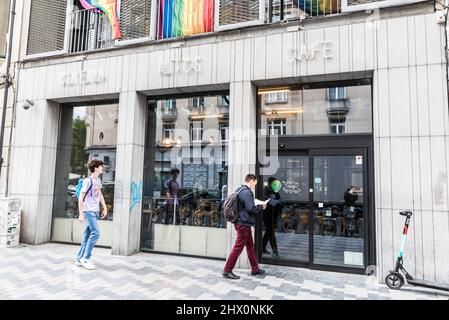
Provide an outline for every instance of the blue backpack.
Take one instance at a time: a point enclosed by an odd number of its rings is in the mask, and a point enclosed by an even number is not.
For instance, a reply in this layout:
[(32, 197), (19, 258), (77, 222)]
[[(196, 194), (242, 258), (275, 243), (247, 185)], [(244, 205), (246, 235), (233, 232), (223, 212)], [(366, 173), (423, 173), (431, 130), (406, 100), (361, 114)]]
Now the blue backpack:
[[(78, 181), (78, 183), (75, 189), (76, 193), (76, 197), (79, 199), (81, 192), (83, 184), (83, 180), (81, 177)], [(91, 177), (89, 177), (90, 183), (91, 181), (90, 186), (84, 196), (83, 201), (85, 201), (85, 198), (89, 192), (92, 188), (93, 184)]]

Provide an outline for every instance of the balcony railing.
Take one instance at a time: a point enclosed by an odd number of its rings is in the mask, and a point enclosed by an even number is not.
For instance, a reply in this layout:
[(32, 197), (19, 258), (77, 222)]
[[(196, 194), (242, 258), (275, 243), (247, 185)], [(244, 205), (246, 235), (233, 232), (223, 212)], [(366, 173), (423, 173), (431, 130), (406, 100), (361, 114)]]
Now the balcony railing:
[(324, 16), (341, 12), (341, 0), (266, 0), (265, 15), (265, 23), (303, 19), (310, 17)]
[(68, 51), (71, 53), (81, 52), (113, 47), (114, 43), (113, 35), (110, 23), (106, 15), (93, 12), (89, 10), (77, 10), (72, 13), (71, 19), (70, 38)]

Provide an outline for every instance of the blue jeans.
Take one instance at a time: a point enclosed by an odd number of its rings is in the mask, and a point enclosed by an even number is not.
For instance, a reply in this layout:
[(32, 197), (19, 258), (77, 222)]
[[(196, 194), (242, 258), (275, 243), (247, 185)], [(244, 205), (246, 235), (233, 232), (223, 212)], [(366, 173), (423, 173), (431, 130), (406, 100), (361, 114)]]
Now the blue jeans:
[(97, 220), (99, 219), (99, 212), (88, 211), (84, 213), (84, 217), (87, 224), (86, 228), (84, 232), (83, 238), (79, 252), (77, 256), (77, 260), (80, 260), (81, 258), (90, 259), (92, 251), (96, 243), (99, 238), (100, 234), (99, 228)]

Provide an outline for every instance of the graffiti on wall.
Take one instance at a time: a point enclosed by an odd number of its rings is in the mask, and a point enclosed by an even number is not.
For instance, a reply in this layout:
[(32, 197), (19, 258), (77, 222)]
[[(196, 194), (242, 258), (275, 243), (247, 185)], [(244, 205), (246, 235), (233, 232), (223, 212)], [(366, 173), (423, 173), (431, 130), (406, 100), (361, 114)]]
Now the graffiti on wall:
[(143, 183), (142, 181), (138, 182), (133, 182), (132, 181), (130, 190), (131, 196), (131, 201), (130, 212), (132, 211), (135, 206), (136, 205), (141, 202), (142, 199)]

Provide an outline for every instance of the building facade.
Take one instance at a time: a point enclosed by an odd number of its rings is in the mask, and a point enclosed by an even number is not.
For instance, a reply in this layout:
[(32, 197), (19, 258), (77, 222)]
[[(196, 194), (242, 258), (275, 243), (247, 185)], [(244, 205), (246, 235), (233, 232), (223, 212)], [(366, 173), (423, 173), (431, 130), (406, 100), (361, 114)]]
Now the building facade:
[[(121, 1), (120, 14), (111, 6), (109, 16), (83, 8), (80, 2), (71, 0), (31, 1), (21, 6), (23, 24), (15, 124), (8, 195), (23, 199), (22, 242), (37, 244), (50, 241), (80, 242), (83, 227), (78, 223), (74, 190), (80, 178), (87, 173), (86, 162), (96, 157), (107, 163), (103, 181), (109, 215), (101, 224), (103, 234), (99, 244), (111, 247), (113, 254), (129, 255), (142, 250), (224, 259), (236, 238), (232, 226), (223, 219), (221, 201), (241, 184), (246, 174), (252, 172), (260, 176), (256, 197), (262, 200), (266, 187), (278, 190), (283, 202), (282, 210), (259, 216), (254, 235), (260, 260), (267, 263), (360, 273), (375, 270), (381, 282), (393, 265), (401, 244), (403, 220), (398, 211), (409, 209), (415, 212), (406, 248), (405, 263), (418, 278), (449, 284), (449, 240), (448, 139), (449, 129), (445, 24), (438, 23), (439, 9), (432, 1), (176, 1)], [(270, 219), (275, 229), (279, 257), (263, 251), (263, 236)], [(238, 265), (248, 266), (243, 255)]]

